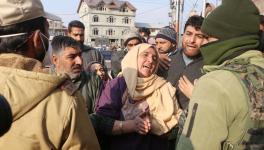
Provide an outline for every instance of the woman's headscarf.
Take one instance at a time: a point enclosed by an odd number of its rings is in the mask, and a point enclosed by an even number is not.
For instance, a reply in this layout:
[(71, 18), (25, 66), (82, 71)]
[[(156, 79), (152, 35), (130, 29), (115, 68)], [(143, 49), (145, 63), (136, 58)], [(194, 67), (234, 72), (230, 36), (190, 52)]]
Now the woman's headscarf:
[[(176, 89), (168, 82), (164, 79), (158, 76), (154, 72), (150, 77), (142, 78), (138, 77), (138, 58), (139, 54), (151, 47), (155, 50), (158, 56), (156, 48), (149, 44), (144, 43), (136, 46), (128, 52), (121, 62), (122, 66), (122, 74), (125, 80), (128, 90), (129, 95), (132, 99), (136, 101), (145, 99), (149, 106), (149, 110), (152, 127), (151, 131), (155, 134), (160, 135), (165, 133), (169, 131), (173, 127), (177, 124), (179, 115), (180, 115), (180, 110), (176, 101), (175, 94)], [(157, 63), (155, 70), (157, 69), (158, 65)]]

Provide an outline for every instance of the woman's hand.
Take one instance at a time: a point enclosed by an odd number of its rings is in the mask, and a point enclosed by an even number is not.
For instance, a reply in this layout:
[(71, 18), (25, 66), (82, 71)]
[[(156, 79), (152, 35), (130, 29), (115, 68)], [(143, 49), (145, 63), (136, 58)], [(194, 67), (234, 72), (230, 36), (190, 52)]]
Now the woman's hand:
[(140, 134), (146, 135), (144, 134), (146, 134), (150, 131), (151, 127), (149, 116), (146, 115), (143, 117), (138, 116), (133, 120), (134, 124), (134, 131)]
[[(184, 93), (184, 95), (190, 99), (190, 98), (192, 95), (192, 93), (194, 85), (190, 82), (186, 76), (182, 76), (184, 77), (180, 77), (178, 86), (182, 93)], [(196, 83), (196, 80), (195, 81)]]
[(137, 132), (137, 133), (145, 135), (146, 134), (150, 131), (151, 127), (149, 117), (148, 115), (141, 115), (139, 116), (138, 116), (133, 120), (120, 121), (116, 120), (112, 129), (112, 134), (115, 135), (128, 133)]

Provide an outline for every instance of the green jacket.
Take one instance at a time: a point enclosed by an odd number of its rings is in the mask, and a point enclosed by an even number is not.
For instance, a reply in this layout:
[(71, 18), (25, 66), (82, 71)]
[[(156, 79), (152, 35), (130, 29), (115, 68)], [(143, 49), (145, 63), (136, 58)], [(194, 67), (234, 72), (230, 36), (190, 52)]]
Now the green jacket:
[[(208, 73), (200, 78), (195, 87), (189, 105), (189, 113), (183, 131), (176, 149), (179, 150), (187, 150), (191, 149), (200, 150), (220, 150), (224, 141), (233, 145), (233, 150), (242, 149), (242, 142), (249, 139), (249, 135), (247, 133), (248, 129), (253, 127), (252, 121), (250, 120), (249, 113), (250, 113), (249, 98), (244, 90), (240, 79), (229, 71), (219, 69), (228, 61), (225, 62), (217, 66), (205, 66), (204, 70)], [(264, 59), (261, 52), (253, 50), (250, 50), (233, 59), (229, 60), (229, 62), (235, 61), (238, 59), (247, 59), (251, 63), (264, 68)], [(260, 122), (260, 126), (264, 127), (264, 123)]]
[(93, 73), (88, 73), (90, 72), (83, 71), (80, 76), (79, 78), (72, 82), (78, 87), (78, 88), (82, 95), (86, 103), (87, 110), (88, 114), (90, 114), (94, 112), (94, 109), (96, 101), (99, 95), (102, 84), (100, 77)]

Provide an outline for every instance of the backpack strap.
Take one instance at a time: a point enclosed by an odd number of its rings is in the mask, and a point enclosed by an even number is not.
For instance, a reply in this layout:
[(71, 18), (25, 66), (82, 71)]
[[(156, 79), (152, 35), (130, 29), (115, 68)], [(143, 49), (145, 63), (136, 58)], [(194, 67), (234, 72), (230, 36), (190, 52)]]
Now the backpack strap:
[(251, 106), (251, 111), (250, 118), (253, 120), (259, 120), (264, 121), (264, 68), (262, 68), (256, 65), (248, 63), (242, 63), (238, 61), (237, 62), (230, 64), (225, 65), (225, 66), (221, 69), (230, 71), (234, 73), (242, 82), (242, 84), (244, 88), (245, 93), (247, 93), (249, 97), (249, 101)]
[[(250, 128), (247, 132), (248, 136), (249, 134), (250, 139), (245, 140), (241, 143), (245, 149), (251, 150), (255, 149), (257, 150), (264, 149), (264, 94), (264, 68), (262, 68), (256, 65), (252, 64), (250, 64), (248, 60), (241, 60), (243, 59), (230, 63), (228, 63), (220, 69), (230, 71), (240, 80), (244, 90), (247, 94), (249, 98), (250, 112), (250, 118), (252, 121), (252, 128)], [(237, 144), (235, 144), (228, 141), (224, 141), (222, 145), (222, 149), (225, 150), (232, 150), (240, 146)]]

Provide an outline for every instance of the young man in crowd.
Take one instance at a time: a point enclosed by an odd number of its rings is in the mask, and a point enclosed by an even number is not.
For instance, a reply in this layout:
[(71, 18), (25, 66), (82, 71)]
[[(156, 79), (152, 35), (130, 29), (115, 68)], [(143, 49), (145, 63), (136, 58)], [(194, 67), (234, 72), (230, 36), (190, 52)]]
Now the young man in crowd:
[(80, 42), (81, 46), (82, 55), (83, 59), (83, 66), (86, 67), (87, 67), (88, 64), (93, 61), (97, 61), (103, 64), (104, 66), (104, 60), (102, 54), (97, 50), (92, 47), (88, 46), (84, 44), (85, 32), (85, 27), (83, 23), (77, 20), (72, 20), (68, 25), (68, 36), (72, 37), (74, 39), (79, 42)]
[(44, 57), (48, 47), (48, 23), (46, 19), (44, 10), (40, 0), (21, 0), (19, 1), (1, 0), (0, 5), (1, 10), (0, 17), (0, 86), (1, 84), (0, 92), (8, 101), (12, 110), (13, 120), (12, 126), (8, 132), (0, 138), (0, 149), (60, 149), (64, 150), (69, 149), (99, 149), (99, 145), (92, 126), (85, 109), (83, 101), (71, 84), (65, 76), (55, 76), (44, 73), (41, 62)]
[[(203, 65), (202, 61), (202, 57), (200, 51), (200, 47), (206, 40), (205, 36), (204, 35), (201, 31), (202, 21), (203, 23), (203, 17), (199, 16), (191, 16), (187, 21), (184, 28), (184, 31), (182, 39), (182, 48), (181, 48), (168, 57), (171, 59), (170, 66), (167, 72), (163, 72), (163, 77), (169, 81), (174, 86), (178, 89), (176, 93), (176, 96), (181, 108), (186, 111), (188, 107), (189, 99), (179, 90), (178, 86), (178, 83), (179, 79), (183, 76), (185, 76), (193, 83), (195, 79), (198, 79), (202, 74), (201, 69)], [(159, 43), (157, 43), (158, 48), (159, 47)]]
[(222, 4), (215, 9), (204, 21), (201, 29), (203, 33), (207, 34), (209, 43), (202, 46), (201, 51), (204, 61), (204, 65), (203, 69), (206, 74), (199, 79), (195, 86), (190, 100), (188, 116), (184, 128), (183, 133), (178, 143), (177, 150), (188, 150), (192, 149), (199, 150), (222, 150), (253, 149), (263, 149), (263, 140), (264, 136), (263, 131), (264, 124), (263, 101), (264, 93), (263, 89), (264, 77), (264, 59), (261, 52), (258, 50), (259, 44), (259, 12), (256, 5), (250, 0), (225, 0)]
[[(160, 53), (161, 59), (160, 66), (158, 71), (158, 75), (163, 77), (173, 85), (176, 89), (176, 96), (179, 104), (184, 113), (182, 116), (178, 126), (179, 126), (179, 133), (182, 131), (188, 108), (189, 98), (180, 90), (178, 86), (178, 82), (182, 76), (186, 77), (192, 82), (197, 79), (202, 75), (201, 70), (203, 64), (201, 55), (199, 50), (204, 41), (206, 41), (204, 34), (201, 31), (201, 27), (203, 20), (203, 18), (199, 16), (191, 16), (187, 21), (185, 25), (182, 40), (182, 48), (176, 50), (176, 34), (175, 30), (168, 28), (164, 28), (157, 34), (156, 39), (156, 45)], [(175, 140), (173, 139), (170, 146), (174, 148)], [(167, 71), (166, 66), (168, 66)]]
[(169, 69), (170, 61), (170, 56), (176, 53), (177, 49), (177, 35), (174, 29), (168, 27), (164, 27), (158, 32), (155, 38), (156, 46), (159, 52), (160, 62), (159, 61), (159, 66), (157, 74), (162, 77), (166, 78), (168, 76), (167, 71)]

